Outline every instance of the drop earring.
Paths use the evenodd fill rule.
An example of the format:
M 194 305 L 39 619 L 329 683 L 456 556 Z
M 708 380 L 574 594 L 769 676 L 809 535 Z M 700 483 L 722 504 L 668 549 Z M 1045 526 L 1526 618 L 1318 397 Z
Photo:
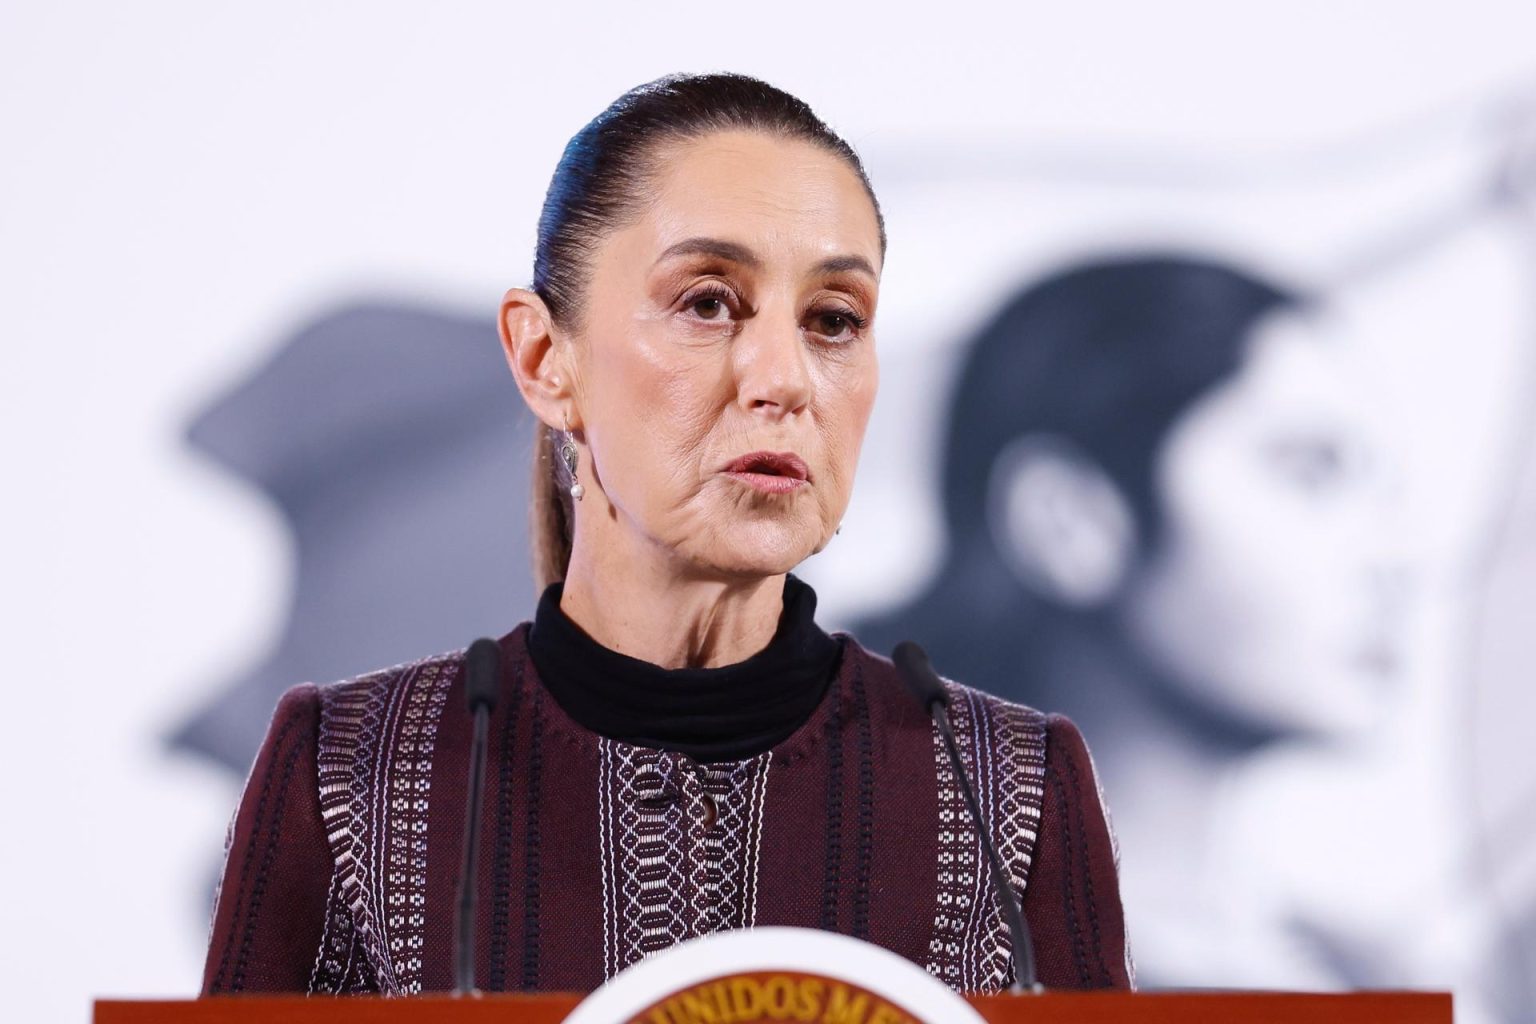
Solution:
M 571 480 L 569 491 L 570 496 L 575 500 L 580 501 L 584 495 L 584 488 L 578 481 L 577 475 L 578 463 L 578 450 L 569 428 L 568 414 L 565 418 L 565 426 L 559 446 L 559 455 L 566 468 Z

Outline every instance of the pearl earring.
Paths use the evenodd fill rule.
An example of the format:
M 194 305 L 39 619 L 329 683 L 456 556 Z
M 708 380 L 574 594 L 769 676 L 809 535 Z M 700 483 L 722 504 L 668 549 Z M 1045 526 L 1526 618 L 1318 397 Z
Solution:
M 584 488 L 577 480 L 578 458 L 578 453 L 573 436 L 569 429 L 568 415 L 565 422 L 567 426 L 563 432 L 559 447 L 559 455 L 567 470 L 572 482 L 569 489 L 570 496 L 575 500 L 580 501 L 584 495 Z

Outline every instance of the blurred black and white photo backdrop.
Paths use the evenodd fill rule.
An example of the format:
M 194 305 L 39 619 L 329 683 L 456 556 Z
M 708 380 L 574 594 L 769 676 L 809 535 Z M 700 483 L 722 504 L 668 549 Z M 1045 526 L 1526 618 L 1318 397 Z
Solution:
M 882 380 L 851 509 L 835 542 L 799 570 L 817 589 L 824 626 L 851 630 L 876 651 L 919 639 L 943 674 L 1077 719 L 1093 751 L 1116 831 L 1132 947 L 1141 987 L 1454 988 L 1461 1021 L 1536 1021 L 1536 373 L 1536 8 L 1518 3 L 947 5 L 941 10 L 785 4 L 712 12 L 689 5 L 265 4 L 13 5 L 0 14 L 0 280 L 4 284 L 5 618 L 10 675 L 5 778 L 6 975 L 35 1019 L 81 1019 L 90 995 L 194 992 L 226 822 L 278 695 L 294 682 L 333 680 L 505 632 L 533 612 L 525 511 L 532 427 L 500 354 L 493 316 L 503 288 L 528 282 L 537 206 L 565 139 L 624 89 L 672 70 L 743 70 L 798 93 L 862 152 L 891 234 L 877 324 Z

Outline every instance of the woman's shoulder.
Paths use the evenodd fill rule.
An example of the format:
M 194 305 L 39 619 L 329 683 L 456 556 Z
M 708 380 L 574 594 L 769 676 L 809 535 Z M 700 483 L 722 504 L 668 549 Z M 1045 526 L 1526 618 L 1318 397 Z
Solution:
M 1076 799 L 1102 804 L 1097 775 L 1087 741 L 1077 724 L 1065 714 L 1043 710 L 941 675 L 948 698 L 949 717 L 957 734 L 973 741 L 961 747 L 972 750 L 981 739 L 999 756 L 987 759 L 982 771 L 992 768 L 1023 775 L 1042 787 L 1068 785 Z M 866 648 L 851 634 L 839 633 L 873 692 L 909 724 L 929 729 L 928 715 L 902 681 L 900 673 L 891 660 Z
M 1065 716 L 1044 712 L 1026 704 L 1005 698 L 940 674 L 947 695 L 952 720 L 964 715 L 968 724 L 973 718 L 980 723 L 1038 732 L 1069 732 L 1080 739 L 1075 727 Z M 912 710 L 917 717 L 927 719 L 924 709 L 903 681 L 900 672 L 889 657 L 877 653 L 863 645 L 856 636 L 846 632 L 833 634 L 845 642 L 847 651 L 857 660 L 862 674 L 895 705 Z
M 947 678 L 943 680 L 950 693 L 951 716 L 959 729 L 962 718 L 970 731 L 981 729 L 997 733 L 1006 740 L 1011 738 L 1016 769 L 1021 768 L 1036 776 L 1044 788 L 1068 787 L 1073 802 L 1090 801 L 1102 809 L 1104 802 L 1100 784 L 1086 739 L 1077 724 L 1065 714 L 1042 710 Z
M 419 755 L 411 761 L 429 772 L 434 748 L 440 745 L 440 726 L 453 693 L 462 693 L 462 678 L 467 648 L 458 648 L 312 686 L 316 720 L 318 771 L 320 786 L 338 793 L 351 792 L 358 784 L 357 766 L 386 760 L 404 744 Z M 306 687 L 297 687 L 289 693 L 299 700 Z
M 311 688 L 319 705 L 323 708 L 340 703 L 385 699 L 396 696 L 419 681 L 434 681 L 446 677 L 450 679 L 461 669 L 467 648 L 456 648 L 451 650 L 366 671 L 355 675 L 321 683 L 304 683 L 294 687 L 284 695 L 284 701 L 292 694 Z

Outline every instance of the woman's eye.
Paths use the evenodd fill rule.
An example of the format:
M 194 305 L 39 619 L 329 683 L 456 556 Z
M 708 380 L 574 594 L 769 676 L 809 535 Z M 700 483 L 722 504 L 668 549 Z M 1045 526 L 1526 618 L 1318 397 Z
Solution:
M 706 293 L 695 297 L 688 302 L 688 309 L 699 319 L 709 321 L 718 321 L 728 319 L 731 314 L 731 309 L 728 296 L 714 293 Z
M 847 313 L 841 312 L 825 312 L 816 315 L 813 319 L 813 324 L 817 333 L 831 340 L 846 340 L 852 337 L 862 325 L 862 321 Z
M 1271 463 L 1284 474 L 1289 481 L 1306 490 L 1316 492 L 1335 484 L 1344 476 L 1346 469 L 1345 454 L 1341 446 L 1327 439 L 1279 439 L 1266 445 L 1265 454 Z

